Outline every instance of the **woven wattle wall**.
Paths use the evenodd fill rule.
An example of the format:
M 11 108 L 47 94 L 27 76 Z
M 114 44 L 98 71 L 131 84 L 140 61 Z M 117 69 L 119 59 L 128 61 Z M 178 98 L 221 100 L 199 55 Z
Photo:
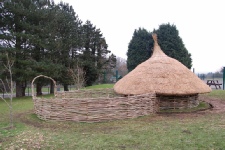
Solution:
M 159 108 L 162 109 L 179 109 L 190 108 L 197 107 L 199 105 L 198 94 L 194 94 L 196 95 L 180 96 L 167 96 L 157 95 L 157 97 L 159 104 Z
M 148 115 L 154 113 L 158 111 L 158 102 L 156 98 L 155 94 L 148 94 L 124 97 L 116 95 L 115 94 L 112 89 L 108 90 L 82 90 L 71 92 L 66 92 L 58 93 L 56 98 L 49 99 L 41 98 L 37 98 L 37 97 L 33 99 L 35 112 L 40 119 L 47 120 L 67 121 L 86 122 L 96 122 L 112 120 L 116 120 L 130 118 L 135 118 L 141 116 Z M 103 96 L 105 97 L 98 97 Z M 90 98 L 83 98 L 88 97 Z

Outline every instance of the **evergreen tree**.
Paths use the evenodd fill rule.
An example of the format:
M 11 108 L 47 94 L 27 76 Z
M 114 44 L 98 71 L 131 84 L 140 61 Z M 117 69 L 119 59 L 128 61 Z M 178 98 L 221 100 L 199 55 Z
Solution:
M 159 29 L 153 31 L 157 34 L 158 40 L 158 42 L 162 50 L 169 56 L 176 59 L 182 63 L 188 68 L 190 69 L 192 66 L 192 62 L 191 55 L 187 50 L 183 42 L 175 25 L 170 25 L 169 23 L 167 24 L 163 24 L 159 26 Z M 127 64 L 128 72 L 132 70 L 138 65 L 146 60 L 151 56 L 153 47 L 153 40 L 151 34 L 153 33 L 149 32 L 148 32 L 144 29 L 139 28 L 139 30 L 135 30 L 132 38 L 129 44 L 128 49 L 127 56 L 128 56 L 127 60 Z
M 80 56 L 81 59 L 83 63 L 83 67 L 86 73 L 85 75 L 86 81 L 86 85 L 88 86 L 93 84 L 99 76 L 100 75 L 101 75 L 104 69 L 104 68 L 110 62 L 109 59 L 111 58 L 106 56 L 111 52 L 106 48 L 108 47 L 106 43 L 105 39 L 101 33 L 100 29 L 96 29 L 96 28 L 90 21 L 86 21 L 82 28 L 82 38 L 83 46 L 82 53 Z
M 56 62 L 58 63 L 62 65 L 63 65 L 63 67 L 61 71 L 62 77 L 61 75 L 58 79 L 64 86 L 64 90 L 68 92 L 68 86 L 72 81 L 68 71 L 71 67 L 72 69 L 78 57 L 78 51 L 81 46 L 80 42 L 81 42 L 80 32 L 81 28 L 81 21 L 78 17 L 74 11 L 74 9 L 68 4 L 62 2 L 56 6 L 53 12 L 54 12 L 54 16 L 51 22 L 53 27 L 49 26 L 52 29 L 48 29 L 53 33 L 54 37 L 51 37 L 56 40 L 53 43 L 52 47 L 54 47 L 54 51 L 56 51 L 55 56 L 58 61 Z
M 1 7 L 1 16 L 2 16 L 0 29 L 1 28 L 3 34 L 2 34 L 1 38 L 6 44 L 4 50 L 8 52 L 10 59 L 14 59 L 15 61 L 14 65 L 13 70 L 14 77 L 13 78 L 16 83 L 16 96 L 24 96 L 25 92 L 26 82 L 29 75 L 29 71 L 30 61 L 29 57 L 30 55 L 30 48 L 29 41 L 27 40 L 29 36 L 32 36 L 27 33 L 27 28 L 29 28 L 28 24 L 29 20 L 27 16 L 32 12 L 34 12 L 34 6 L 32 2 L 27 0 L 15 1 L 17 0 L 13 0 L 11 1 L 7 1 L 3 2 L 3 7 Z
M 75 66 L 78 60 L 79 60 L 81 67 L 84 69 L 86 77 L 86 85 L 91 85 L 98 77 L 107 66 L 112 66 L 115 55 L 109 56 L 110 52 L 107 48 L 107 43 L 100 30 L 98 29 L 88 20 L 84 25 L 78 17 L 71 6 L 62 2 L 56 5 L 51 0 L 12 0 L 10 1 L 6 0 L 0 3 L 0 44 L 1 48 L 0 55 L 0 62 L 4 61 L 5 51 L 9 54 L 10 59 L 15 60 L 13 68 L 13 79 L 16 83 L 16 96 L 24 96 L 25 92 L 26 84 L 32 80 L 36 76 L 42 74 L 52 77 L 62 84 L 64 85 L 64 90 L 68 90 L 68 84 L 71 84 L 72 79 L 68 71 Z M 39 79 L 36 81 L 37 87 L 37 94 L 41 94 L 41 87 L 47 82 L 43 79 Z M 4 75 L 4 71 L 0 70 L 0 75 Z
M 179 37 L 179 32 L 176 27 L 175 25 L 171 25 L 168 23 L 169 24 L 164 24 L 160 25 L 158 30 L 154 31 L 157 33 L 158 41 L 159 44 L 162 50 L 169 56 L 176 59 L 186 66 L 186 67 L 190 69 L 192 67 L 192 63 L 191 54 L 189 53 L 188 52 L 180 36 Z
M 51 4 L 48 0 L 39 1 L 37 0 L 29 1 L 31 0 L 23 0 L 19 1 L 13 0 L 11 1 L 3 2 L 3 6 L 1 12 L 2 19 L 0 28 L 2 29 L 3 35 L 1 39 L 6 45 L 4 49 L 11 55 L 11 59 L 15 59 L 15 63 L 13 67 L 13 72 L 14 76 L 13 79 L 16 83 L 16 97 L 25 96 L 25 90 L 27 82 L 32 80 L 32 78 L 41 73 L 46 74 L 54 72 L 50 70 L 57 70 L 53 62 L 49 61 L 45 54 L 48 53 L 47 44 L 50 42 L 46 40 L 49 34 L 45 34 L 47 30 L 45 25 L 48 23 L 48 15 L 47 11 L 46 11 Z
M 141 28 L 138 28 L 140 29 L 134 31 L 133 36 L 128 46 L 128 50 L 127 55 L 128 56 L 127 61 L 127 67 L 129 72 L 133 70 L 137 65 L 146 60 L 149 58 L 152 52 L 151 48 L 149 48 L 153 46 L 153 40 L 150 33 L 145 29 Z
M 52 41 L 50 40 L 49 36 L 53 34 L 49 29 L 48 26 L 52 20 L 53 19 L 50 19 L 52 14 L 51 11 L 54 7 L 53 3 L 49 3 L 51 2 L 47 1 L 36 1 L 34 4 L 36 8 L 35 13 L 31 13 L 29 17 L 28 27 L 29 26 L 31 27 L 27 29 L 29 34 L 33 35 L 33 38 L 29 38 L 30 44 L 31 45 L 32 45 L 30 56 L 31 54 L 32 62 L 30 68 L 32 68 L 32 73 L 30 73 L 30 75 L 28 79 L 32 80 L 35 76 L 42 74 L 56 78 L 60 76 L 60 70 L 62 70 L 63 66 L 59 64 L 55 64 L 55 59 L 52 59 L 52 50 L 49 46 Z M 39 77 L 37 81 L 36 79 L 36 89 L 37 95 L 41 95 L 42 91 L 41 90 L 43 85 L 47 85 L 46 79 L 40 78 Z

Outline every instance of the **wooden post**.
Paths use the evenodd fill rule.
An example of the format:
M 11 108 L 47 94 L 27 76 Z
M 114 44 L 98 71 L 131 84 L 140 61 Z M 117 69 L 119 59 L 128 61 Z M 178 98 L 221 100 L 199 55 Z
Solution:
M 224 83 L 225 85 L 225 67 L 223 67 L 223 91 L 225 87 Z

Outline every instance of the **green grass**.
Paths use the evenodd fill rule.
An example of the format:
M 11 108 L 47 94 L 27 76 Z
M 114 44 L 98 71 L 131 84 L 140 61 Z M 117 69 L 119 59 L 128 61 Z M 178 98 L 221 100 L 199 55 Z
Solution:
M 98 85 L 97 85 L 85 87 L 85 89 L 89 89 L 104 88 L 113 88 L 113 85 L 115 84 L 100 84 Z M 42 92 L 48 92 L 51 90 L 47 87 L 43 87 L 42 90 Z M 30 88 L 26 88 L 25 93 L 29 93 L 31 96 L 31 88 L 29 87 Z M 76 89 L 72 87 L 71 90 L 75 90 Z M 60 90 L 63 90 L 63 87 L 61 87 Z M 34 91 L 36 91 L 36 88 L 34 88 Z M 1 95 L 3 93 L 1 92 L 0 92 Z M 69 88 L 70 90 L 70 87 Z M 14 92 L 15 94 L 15 91 Z
M 51 90 L 49 88 L 45 87 L 43 87 L 42 90 L 42 92 L 49 92 Z M 31 96 L 31 91 L 32 91 L 30 87 L 28 89 L 28 86 L 25 90 L 25 93 L 29 93 Z M 34 91 L 36 91 L 36 88 L 34 88 Z M 1 90 L 0 93 L 1 94 L 3 94 Z M 14 92 L 15 93 L 16 93 L 15 89 Z M 9 94 L 11 93 L 9 92 L 8 92 Z M 6 93 L 6 92 L 5 91 L 5 93 Z
M 217 98 L 224 100 L 225 100 L 225 90 L 213 90 L 212 92 L 207 94 L 207 96 Z
M 49 92 L 50 90 L 50 88 L 46 87 L 42 87 L 42 92 Z M 27 93 L 31 93 L 31 88 L 29 87 L 30 88 L 26 88 L 25 92 Z M 36 88 L 34 88 L 34 91 L 36 91 Z
M 88 86 L 90 87 L 85 87 L 85 89 L 91 89 L 104 88 L 113 88 L 113 85 L 115 84 L 98 84 L 100 85 Z
M 33 104 L 32 99 L 29 95 L 29 97 L 13 98 L 13 103 L 12 108 L 13 106 L 13 112 L 16 113 L 24 112 L 32 109 L 33 108 Z M 3 117 L 4 119 L 4 115 L 8 112 L 8 107 L 4 101 L 0 98 L 0 117 L 1 115 L 0 122 Z M 8 101 L 9 101 L 9 99 L 5 99 Z
M 32 110 L 33 108 L 33 103 L 31 97 L 25 97 L 21 98 L 15 98 L 13 101 L 15 121 L 15 129 L 7 129 L 8 122 L 8 112 L 6 104 L 0 99 L 0 149 L 57 149 L 66 149 L 70 150 L 77 149 L 81 150 L 96 149 L 133 149 L 160 150 L 162 149 L 171 150 L 175 149 L 190 150 L 224 149 L 225 145 L 225 113 L 215 114 L 207 113 L 203 115 L 194 115 L 190 116 L 186 115 L 162 114 L 150 115 L 133 119 L 129 119 L 97 123 L 87 123 L 65 122 L 42 121 L 36 117 Z M 219 98 L 220 97 L 225 98 L 225 91 L 220 91 L 218 90 L 206 95 L 207 96 Z M 97 87 L 88 87 L 92 89 Z M 101 88 L 104 85 L 100 85 Z

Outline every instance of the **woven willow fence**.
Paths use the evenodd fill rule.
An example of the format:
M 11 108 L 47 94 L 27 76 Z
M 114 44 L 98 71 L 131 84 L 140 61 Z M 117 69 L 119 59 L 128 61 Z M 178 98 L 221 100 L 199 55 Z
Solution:
M 130 118 L 135 118 L 141 116 L 148 115 L 154 113 L 158 111 L 158 102 L 155 94 L 147 94 L 132 96 L 124 96 L 118 95 L 114 93 L 113 89 L 86 90 L 71 91 L 65 92 L 55 92 L 55 96 L 49 99 L 45 98 L 36 97 L 34 93 L 34 80 L 40 77 L 44 77 L 52 80 L 56 87 L 55 81 L 52 78 L 41 75 L 37 77 L 32 81 L 32 95 L 34 104 L 34 108 L 35 112 L 40 119 L 47 120 L 67 121 L 86 122 L 98 122 L 103 121 L 123 119 Z
M 159 104 L 159 108 L 162 110 L 163 109 L 184 109 L 196 107 L 199 105 L 198 94 L 193 94 L 195 95 L 178 96 L 169 96 L 157 95 L 157 99 Z

